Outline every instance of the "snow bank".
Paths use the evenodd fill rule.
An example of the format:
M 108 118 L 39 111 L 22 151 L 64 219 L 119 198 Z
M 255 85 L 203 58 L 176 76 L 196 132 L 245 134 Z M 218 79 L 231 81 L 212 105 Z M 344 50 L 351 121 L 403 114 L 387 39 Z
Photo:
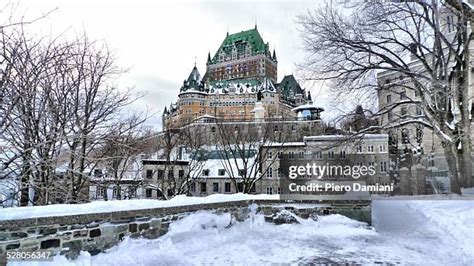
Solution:
M 474 219 L 474 200 L 463 200 L 470 197 L 451 196 L 421 197 L 412 197 L 410 201 L 408 197 L 394 197 L 387 199 L 380 199 L 372 201 L 372 222 L 377 231 L 384 234 L 401 236 L 416 235 L 433 238 L 439 235 L 441 240 L 433 247 L 438 247 L 438 252 L 442 253 L 450 249 L 445 247 L 449 245 L 461 254 L 458 259 L 460 264 L 468 265 L 474 261 Z M 446 253 L 446 256 L 454 258 L 454 257 Z M 446 200 L 455 198 L 458 200 Z
M 299 224 L 287 224 L 277 225 L 265 222 L 263 214 L 257 214 L 253 205 L 250 218 L 242 222 L 237 222 L 228 214 L 215 214 L 209 211 L 198 211 L 171 224 L 168 233 L 157 239 L 152 240 L 127 238 L 117 246 L 95 256 L 82 252 L 78 259 L 71 261 L 62 256 L 55 256 L 54 261 L 45 265 L 199 265 L 205 264 L 220 265 L 311 264 L 416 265 L 471 265 L 474 260 L 472 241 L 473 231 L 474 201 L 460 200 L 386 200 L 378 199 L 373 202 L 374 221 L 375 229 L 362 222 L 355 221 L 340 215 L 319 216 L 317 220 L 297 218 Z M 25 265 L 15 261 L 12 265 Z
M 346 242 L 349 247 L 353 237 L 373 237 L 377 234 L 364 224 L 349 219 L 343 216 L 337 215 L 322 217 L 317 222 L 310 219 L 299 219 L 300 224 L 290 224 L 276 225 L 265 222 L 264 215 L 256 214 L 251 218 L 241 223 L 237 222 L 231 223 L 231 218 L 229 214 L 216 215 L 206 211 L 199 211 L 171 224 L 168 233 L 162 237 L 154 240 L 136 239 L 127 239 L 107 252 L 92 257 L 86 253 L 82 253 L 76 261 L 69 261 L 61 256 L 56 256 L 52 265 L 204 265 L 227 265 L 231 264 L 244 265 L 255 265 L 296 262 L 303 263 L 307 256 L 311 261 L 313 256 L 320 257 L 330 257 L 334 246 L 341 246 Z M 334 258 L 333 261 L 345 261 L 344 256 L 353 252 L 354 248 L 340 249 L 341 259 Z
M 60 204 L 43 206 L 8 208 L 0 209 L 0 220 L 22 219 L 31 218 L 57 216 L 72 215 L 94 213 L 101 213 L 147 209 L 165 207 L 175 207 L 179 206 L 200 204 L 249 200 L 277 200 L 280 195 L 265 195 L 267 194 L 252 195 L 239 193 L 237 194 L 215 194 L 205 197 L 190 197 L 182 195 L 173 198 L 169 200 L 156 200 L 148 199 L 126 200 L 104 201 L 95 201 L 90 203 L 80 204 Z

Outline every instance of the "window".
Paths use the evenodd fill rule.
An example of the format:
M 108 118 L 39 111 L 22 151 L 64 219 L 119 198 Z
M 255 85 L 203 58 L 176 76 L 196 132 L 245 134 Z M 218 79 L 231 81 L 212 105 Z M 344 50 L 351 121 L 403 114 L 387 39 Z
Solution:
M 379 148 L 379 152 L 381 153 L 385 153 L 386 152 L 386 148 L 385 145 L 380 145 Z
M 203 193 L 207 192 L 207 186 L 206 182 L 201 182 L 200 185 L 200 191 Z
M 174 177 L 174 171 L 172 170 L 168 170 L 168 177 L 169 179 L 173 179 Z
M 391 102 L 391 96 L 389 93 L 386 97 L 387 104 L 390 104 Z
M 118 189 L 115 187 L 113 190 L 113 194 L 112 198 L 115 198 L 116 199 L 118 195 Z
M 226 182 L 225 185 L 225 191 L 226 193 L 230 193 L 231 191 L 231 183 L 230 182 Z
M 421 143 L 423 139 L 423 128 L 422 126 L 418 126 L 416 129 L 416 139 L 418 143 Z
M 129 198 L 136 198 L 137 194 L 136 196 L 137 192 L 135 188 L 133 188 L 129 187 L 128 190 L 128 194 Z
M 416 114 L 417 116 L 421 116 L 422 114 L 422 109 L 420 107 L 416 107 Z
M 429 165 L 432 167 L 436 166 L 435 165 L 435 158 L 434 154 L 430 154 L 429 159 Z
M 237 189 L 238 191 L 236 192 L 243 192 L 244 188 L 244 187 L 242 182 L 241 182 L 237 184 Z
M 278 168 L 277 171 L 277 177 L 279 178 L 283 177 L 282 176 L 281 168 Z
M 267 173 L 266 174 L 267 178 L 272 178 L 273 176 L 273 172 L 271 167 L 267 169 Z
M 174 193 L 172 189 L 168 189 L 167 192 L 167 197 L 171 197 L 175 194 Z
M 304 159 L 304 152 L 302 151 L 300 151 L 298 156 L 300 160 L 301 159 Z
M 387 118 L 389 122 L 393 120 L 393 114 L 391 110 L 389 112 L 388 110 L 387 117 Z
M 338 156 L 342 159 L 345 159 L 346 157 L 346 152 L 344 151 L 340 151 L 340 155 Z
M 328 157 L 329 159 L 333 159 L 334 157 L 334 151 L 329 151 L 328 153 Z
M 224 176 L 226 171 L 224 170 L 226 169 L 219 169 L 218 172 L 219 177 L 220 176 Z
M 277 189 L 277 194 L 281 194 L 281 188 L 279 186 Z
M 147 189 L 145 190 L 146 198 L 151 198 L 152 196 L 152 189 Z
M 400 93 L 400 100 L 402 100 L 406 99 L 406 92 L 404 91 Z
M 152 179 L 153 177 L 153 170 L 149 169 L 147 169 L 146 172 L 146 178 L 148 179 Z
M 219 183 L 217 182 L 213 182 L 213 192 L 214 192 L 218 193 L 219 191 Z
M 322 153 L 321 151 L 318 151 L 314 153 L 316 158 L 318 159 L 322 159 L 323 158 Z
M 267 159 L 272 159 L 273 154 L 272 153 L 270 150 L 267 154 Z
M 448 16 L 446 17 L 447 23 L 447 31 L 450 32 L 454 31 L 454 29 L 455 29 L 453 16 Z
M 212 127 L 211 130 L 212 133 L 215 133 L 216 132 L 216 128 L 214 127 Z
M 202 175 L 205 176 L 209 176 L 210 170 L 209 169 L 205 169 L 202 171 Z
M 94 175 L 95 177 L 99 177 L 103 174 L 102 173 L 101 169 L 94 169 Z
M 403 144 L 406 144 L 410 143 L 409 136 L 409 130 L 407 128 L 403 128 L 401 133 L 402 141 Z
M 239 176 L 245 176 L 246 174 L 246 173 L 245 169 L 239 169 Z
M 271 195 L 273 194 L 273 188 L 271 187 L 267 187 L 266 190 L 266 194 Z
M 164 170 L 158 170 L 157 173 L 157 177 L 158 179 L 162 179 L 164 176 Z
M 96 190 L 96 196 L 97 198 L 101 198 L 105 196 L 105 191 L 106 191 L 104 187 L 97 187 Z
M 289 152 L 289 159 L 294 159 L 294 152 Z
M 401 116 L 406 116 L 407 114 L 407 108 L 405 107 L 401 107 Z
M 368 153 L 374 153 L 374 146 L 372 145 L 368 145 L 367 148 Z
M 157 189 L 156 192 L 157 192 L 157 196 L 155 197 L 159 198 L 162 198 L 163 196 L 163 194 L 161 190 Z
M 195 184 L 194 182 L 190 184 L 190 191 L 192 192 L 196 192 L 196 182 Z
M 380 166 L 380 170 L 382 173 L 386 173 L 387 171 L 387 162 L 383 161 L 385 162 L 381 162 Z
M 183 178 L 184 176 L 184 170 L 179 170 L 178 174 L 179 178 Z
M 362 145 L 358 145 L 357 147 L 356 145 L 356 153 L 362 153 Z

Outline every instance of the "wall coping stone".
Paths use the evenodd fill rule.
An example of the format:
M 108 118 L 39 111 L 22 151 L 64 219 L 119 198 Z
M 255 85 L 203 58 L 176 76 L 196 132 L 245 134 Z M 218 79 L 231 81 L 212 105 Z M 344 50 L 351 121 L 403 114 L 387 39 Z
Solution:
M 95 213 L 78 214 L 59 216 L 51 216 L 5 220 L 0 220 L 0 230 L 7 229 L 33 227 L 47 225 L 59 225 L 82 224 L 97 222 L 102 222 L 133 218 L 140 216 L 154 216 L 154 217 L 180 213 L 193 212 L 201 210 L 206 210 L 233 207 L 244 207 L 252 204 L 263 205 L 290 204 L 307 204 L 330 205 L 328 206 L 319 206 L 310 208 L 329 208 L 333 207 L 342 208 L 353 208 L 370 207 L 370 201 L 349 201 L 305 200 L 271 200 L 267 199 L 261 200 L 254 200 L 250 199 L 248 200 L 226 201 L 222 202 L 184 205 L 176 206 L 120 211 Z

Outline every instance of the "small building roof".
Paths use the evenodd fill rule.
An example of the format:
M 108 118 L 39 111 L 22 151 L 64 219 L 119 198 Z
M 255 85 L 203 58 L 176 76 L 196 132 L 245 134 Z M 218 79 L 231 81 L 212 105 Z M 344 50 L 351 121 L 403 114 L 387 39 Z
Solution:
M 308 103 L 303 105 L 301 105 L 296 107 L 292 109 L 293 112 L 297 112 L 305 110 L 315 110 L 320 112 L 324 111 L 324 108 L 316 106 L 311 102 Z

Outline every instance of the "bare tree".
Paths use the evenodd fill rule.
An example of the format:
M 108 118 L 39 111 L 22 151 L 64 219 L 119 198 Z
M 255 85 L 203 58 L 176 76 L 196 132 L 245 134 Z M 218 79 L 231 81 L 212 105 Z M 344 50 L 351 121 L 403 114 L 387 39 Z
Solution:
M 28 38 L 22 30 L 10 36 L 3 46 L 10 56 L 4 58 L 8 66 L 8 75 L 3 76 L 3 88 L 8 88 L 10 99 L 17 99 L 13 106 L 10 102 L 9 112 L 5 114 L 8 125 L 3 127 L 2 140 L 10 152 L 8 158 L 1 158 L 4 164 L 18 169 L 20 189 L 20 204 L 47 204 L 57 202 L 73 203 L 88 200 L 89 176 L 100 161 L 97 157 L 98 152 L 105 142 L 110 137 L 125 118 L 121 111 L 135 99 L 128 91 L 122 91 L 112 83 L 113 79 L 123 72 L 115 66 L 113 57 L 104 45 L 89 41 L 85 35 L 71 42 L 65 41 Z M 59 174 L 57 170 L 65 164 L 65 173 Z M 123 127 L 119 133 L 127 134 Z
M 105 171 L 99 180 L 96 181 L 96 185 L 108 188 L 111 183 L 116 196 L 114 198 L 119 200 L 134 197 L 137 188 L 141 183 L 142 178 L 141 155 L 143 148 L 142 135 L 144 131 L 141 124 L 147 119 L 140 116 L 134 116 L 124 121 L 119 122 L 105 139 L 101 149 L 102 151 L 96 159 L 99 163 L 99 168 L 103 167 Z M 121 186 L 123 181 L 132 182 L 132 184 L 127 184 L 126 188 Z M 104 195 L 104 199 L 107 199 L 107 195 Z M 106 188 L 105 194 L 108 193 Z
M 273 143 L 284 144 L 290 135 L 284 131 L 284 124 L 278 120 L 273 121 L 234 123 L 222 120 L 217 120 L 217 127 L 216 148 L 219 153 L 219 158 L 223 167 L 229 176 L 233 184 L 239 192 L 248 193 L 252 192 L 255 188 L 255 184 L 270 170 L 272 165 L 278 160 L 277 154 L 270 157 L 267 153 L 268 149 L 261 149 L 262 146 L 271 146 Z M 262 164 L 262 160 L 271 160 L 265 164 Z M 285 146 L 280 145 L 281 149 Z
M 421 107 L 423 111 L 423 116 L 406 116 L 383 123 L 380 127 L 385 128 L 410 124 L 419 124 L 433 130 L 437 137 L 441 140 L 450 171 L 452 191 L 460 194 L 460 187 L 472 187 L 471 136 L 471 119 L 473 104 L 469 94 L 469 85 L 472 60 L 469 47 L 473 38 L 471 30 L 474 12 L 471 6 L 460 1 L 434 1 L 396 2 L 381 2 L 373 1 L 353 4 L 342 10 L 341 6 L 328 4 L 301 17 L 299 21 L 303 29 L 303 37 L 306 49 L 311 54 L 304 66 L 314 79 L 326 79 L 332 81 L 332 87 L 339 95 L 346 94 L 355 95 L 368 94 L 373 98 L 374 88 L 398 92 L 397 88 L 403 88 L 414 93 L 417 97 L 405 99 L 387 106 L 378 112 L 376 116 L 381 116 L 402 105 L 412 104 Z M 401 76 L 404 81 L 387 84 L 377 84 L 375 74 L 381 71 L 390 71 Z

